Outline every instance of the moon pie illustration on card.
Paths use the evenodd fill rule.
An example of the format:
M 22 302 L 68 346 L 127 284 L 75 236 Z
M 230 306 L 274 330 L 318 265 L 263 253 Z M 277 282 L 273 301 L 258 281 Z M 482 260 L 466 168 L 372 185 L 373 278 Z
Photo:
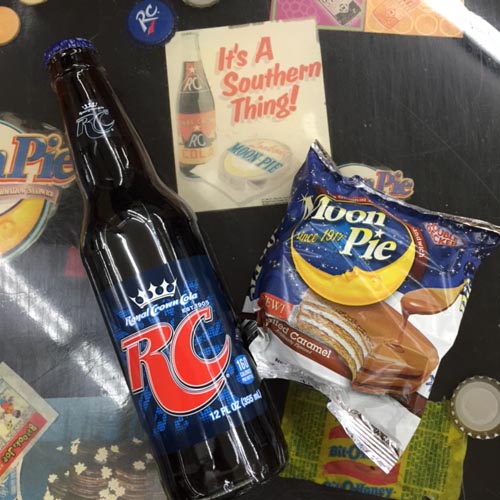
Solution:
M 238 191 L 253 190 L 267 190 L 275 188 L 290 172 L 290 162 L 292 154 L 289 147 L 276 141 L 265 139 L 255 139 L 246 141 L 237 142 L 227 149 L 219 169 L 219 179 Z
M 56 209 L 61 188 L 67 187 L 74 179 L 73 166 L 69 151 L 64 145 L 62 134 L 56 129 L 46 124 L 35 124 L 29 123 L 10 113 L 2 113 L 0 117 L 0 258 L 11 258 L 23 252 L 33 244 L 42 233 L 50 217 Z

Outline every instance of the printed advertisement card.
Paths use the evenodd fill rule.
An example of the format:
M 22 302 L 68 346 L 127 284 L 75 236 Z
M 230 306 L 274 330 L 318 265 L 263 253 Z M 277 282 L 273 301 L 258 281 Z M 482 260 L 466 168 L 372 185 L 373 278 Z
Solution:
M 12 469 L 55 420 L 58 415 L 35 391 L 4 363 L 0 363 L 0 480 L 4 479 L 8 471 Z
M 179 193 L 196 212 L 254 206 L 286 202 L 290 192 L 292 178 L 300 166 L 312 142 L 317 139 L 327 148 L 329 144 L 329 136 L 320 46 L 314 20 L 270 22 L 247 26 L 213 28 L 187 32 L 179 32 L 167 46 L 166 53 L 178 189 Z
M 453 37 L 461 37 L 462 33 L 452 20 L 457 18 L 457 12 L 463 10 L 463 0 L 457 0 L 456 8 L 450 10 L 448 17 L 437 12 L 435 0 L 272 0 L 270 19 L 275 20 L 310 18 L 314 18 L 320 28 L 339 30 L 359 31 L 390 34 L 422 36 Z

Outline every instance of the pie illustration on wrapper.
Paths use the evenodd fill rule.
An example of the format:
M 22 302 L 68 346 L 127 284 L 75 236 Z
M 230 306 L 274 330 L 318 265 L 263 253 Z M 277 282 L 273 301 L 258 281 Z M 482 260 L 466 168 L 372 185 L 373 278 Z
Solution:
M 437 366 L 439 359 L 437 351 L 433 345 L 418 329 L 408 322 L 403 330 L 404 321 L 403 316 L 386 303 L 382 302 L 363 307 L 347 306 L 330 302 L 309 290 L 304 296 L 295 321 L 299 329 L 331 346 L 344 361 L 351 371 L 353 385 L 358 391 L 382 394 L 407 394 L 415 392 L 429 377 Z

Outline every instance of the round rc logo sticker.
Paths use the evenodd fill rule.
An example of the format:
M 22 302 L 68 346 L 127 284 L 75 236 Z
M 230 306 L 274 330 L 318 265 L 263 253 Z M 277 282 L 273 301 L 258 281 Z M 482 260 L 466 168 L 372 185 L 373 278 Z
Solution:
M 46 135 L 39 133 L 26 133 L 18 126 L 0 119 L 0 258 L 12 257 L 25 251 L 41 234 L 48 219 L 55 209 L 58 200 L 60 188 L 67 186 L 74 180 L 74 169 L 68 149 L 63 147 L 63 138 L 57 133 L 52 132 Z
M 175 33 L 176 23 L 176 17 L 172 8 L 168 5 L 157 0 L 146 0 L 140 2 L 134 6 L 129 15 L 128 21 L 128 25 L 130 32 L 135 39 L 140 42 L 147 45 L 160 45 L 169 41 Z

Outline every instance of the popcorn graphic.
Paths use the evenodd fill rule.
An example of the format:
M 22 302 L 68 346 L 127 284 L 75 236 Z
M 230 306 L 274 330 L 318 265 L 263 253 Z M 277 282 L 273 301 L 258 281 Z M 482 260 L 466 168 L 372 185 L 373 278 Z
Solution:
M 80 462 L 79 463 L 74 466 L 74 467 L 76 474 L 81 475 L 86 469 L 87 471 L 87 467 L 84 463 Z
M 146 468 L 145 463 L 142 461 L 137 461 L 133 463 L 133 466 L 135 470 L 145 470 Z

